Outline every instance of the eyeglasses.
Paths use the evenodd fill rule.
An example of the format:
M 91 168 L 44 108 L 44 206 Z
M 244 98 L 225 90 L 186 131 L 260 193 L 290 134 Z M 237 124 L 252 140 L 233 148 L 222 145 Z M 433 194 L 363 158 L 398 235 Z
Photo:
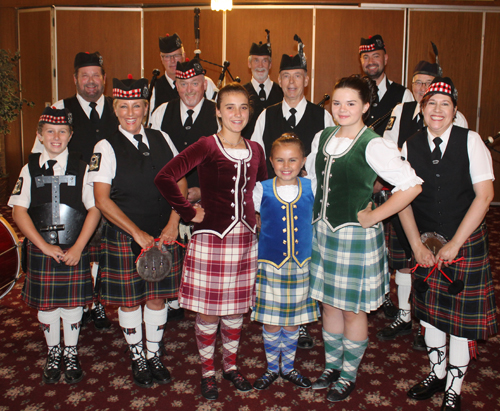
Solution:
M 427 89 L 429 87 L 432 82 L 428 82 L 414 81 L 416 82 L 412 82 L 412 84 L 418 87 L 425 87 Z
M 161 59 L 164 60 L 181 60 L 182 56 L 182 54 L 175 54 L 173 55 L 161 55 Z

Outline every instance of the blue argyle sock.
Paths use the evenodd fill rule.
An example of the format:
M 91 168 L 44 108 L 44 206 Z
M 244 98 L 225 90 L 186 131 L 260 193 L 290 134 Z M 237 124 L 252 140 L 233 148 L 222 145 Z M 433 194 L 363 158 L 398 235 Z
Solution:
M 298 327 L 295 331 L 288 331 L 282 328 L 282 338 L 280 347 L 281 349 L 281 369 L 283 374 L 287 374 L 291 372 L 294 368 L 294 362 L 296 354 L 298 338 L 299 336 L 299 331 Z
M 280 340 L 281 342 L 281 330 L 274 333 L 267 331 L 263 325 L 262 330 L 264 345 L 268 366 L 268 370 L 277 373 L 279 372 Z

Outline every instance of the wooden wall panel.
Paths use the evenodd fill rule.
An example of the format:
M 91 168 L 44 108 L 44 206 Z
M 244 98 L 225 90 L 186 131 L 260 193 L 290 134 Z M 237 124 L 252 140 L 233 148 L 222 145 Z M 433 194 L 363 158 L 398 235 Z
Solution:
M 153 69 L 158 68 L 163 76 L 164 70 L 161 62 L 159 49 L 158 38 L 167 34 L 177 33 L 182 40 L 186 55 L 190 59 L 194 57 L 195 44 L 194 37 L 194 9 L 182 10 L 172 10 L 144 9 L 144 59 L 145 77 L 151 79 Z M 215 12 L 208 9 L 201 9 L 200 16 L 200 42 L 201 58 L 222 65 L 222 12 Z M 207 74 L 216 84 L 221 70 L 215 66 L 202 62 L 203 67 L 207 70 Z
M 438 46 L 440 63 L 443 69 L 443 75 L 451 78 L 458 90 L 458 108 L 466 117 L 470 128 L 475 130 L 478 99 L 480 60 L 482 28 L 482 13 L 447 12 L 425 11 L 410 11 L 408 82 L 410 83 L 414 66 L 421 60 L 435 62 L 430 40 Z
M 21 80 L 24 91 L 23 97 L 35 103 L 35 107 L 23 111 L 22 125 L 23 129 L 24 151 L 23 165 L 27 161 L 36 136 L 36 127 L 40 116 L 44 108 L 46 103 L 51 103 L 52 94 L 51 81 L 52 77 L 51 70 L 51 52 L 50 31 L 51 23 L 49 10 L 30 12 L 19 12 L 20 38 L 20 50 L 23 57 L 21 64 Z
M 269 29 L 273 55 L 273 62 L 271 70 L 271 77 L 273 81 L 277 81 L 279 73 L 279 67 L 282 54 L 297 55 L 297 42 L 293 40 L 295 33 L 301 38 L 305 46 L 304 51 L 308 60 L 308 69 L 312 68 L 312 31 L 313 15 L 312 10 L 294 9 L 239 9 L 229 12 L 227 18 L 227 60 L 231 63 L 230 68 L 232 75 L 241 77 L 241 83 L 244 84 L 251 80 L 251 73 L 248 67 L 248 53 L 252 42 L 266 41 L 265 29 Z M 306 90 L 306 97 L 310 99 L 310 86 Z
M 317 101 L 326 93 L 331 95 L 335 82 L 340 78 L 353 74 L 362 74 L 359 53 L 360 40 L 379 33 L 384 40 L 388 57 L 388 63 L 386 67 L 386 72 L 390 80 L 402 83 L 402 73 L 404 38 L 404 12 L 399 10 L 388 10 L 336 9 L 332 10 L 318 9 L 316 21 L 316 61 L 315 94 Z
M 126 78 L 129 73 L 136 78 L 140 78 L 141 72 L 141 11 L 126 11 L 112 10 L 93 11 L 81 9 L 83 10 L 57 10 L 57 46 L 58 96 L 53 97 L 59 99 L 69 97 L 75 93 L 75 88 L 73 75 L 74 71 L 74 57 L 79 52 L 92 52 L 99 51 L 103 57 L 107 80 L 105 94 L 109 96 L 112 92 L 112 79 L 116 77 L 121 79 Z M 93 30 L 88 30 L 91 23 Z
M 500 43 L 498 39 L 500 38 L 500 14 L 496 13 L 487 13 L 486 18 L 486 24 L 484 48 L 484 59 L 482 85 L 481 100 L 481 112 L 480 117 L 479 132 L 483 140 L 490 136 L 495 136 L 500 130 L 500 123 L 498 111 L 498 91 L 500 88 L 500 79 L 498 75 L 498 57 L 500 54 Z M 492 150 L 493 163 L 496 177 L 494 184 L 495 188 L 495 201 L 500 203 L 500 153 L 496 152 Z M 500 150 L 500 138 L 494 145 L 495 149 Z

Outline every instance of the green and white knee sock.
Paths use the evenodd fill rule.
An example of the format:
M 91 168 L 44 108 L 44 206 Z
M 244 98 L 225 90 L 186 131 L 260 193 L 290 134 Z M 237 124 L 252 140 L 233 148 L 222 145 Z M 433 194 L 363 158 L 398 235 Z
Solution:
M 362 341 L 353 341 L 348 339 L 344 337 L 343 340 L 344 353 L 342 370 L 340 377 L 350 381 L 355 382 L 356 380 L 357 372 L 361 361 L 368 344 L 368 338 Z
M 323 329 L 323 336 L 325 351 L 325 369 L 332 369 L 341 370 L 342 368 L 344 353 L 343 340 L 343 334 L 338 334 L 330 333 Z

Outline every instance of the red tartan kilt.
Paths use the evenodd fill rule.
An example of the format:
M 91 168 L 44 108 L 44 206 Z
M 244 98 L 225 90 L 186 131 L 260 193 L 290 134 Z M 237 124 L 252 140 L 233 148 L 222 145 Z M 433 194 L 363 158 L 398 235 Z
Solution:
M 90 245 L 88 247 L 90 262 L 93 262 L 98 263 L 100 258 L 100 246 Z
M 412 265 L 412 259 L 407 259 L 406 254 L 404 249 L 401 245 L 399 241 L 396 233 L 391 222 L 384 223 L 384 231 L 388 253 L 387 257 L 390 269 L 399 270 L 406 268 L 411 268 L 415 265 Z
M 133 238 L 113 228 L 107 223 L 104 226 L 101 247 L 101 255 L 99 263 L 99 284 L 98 289 L 100 302 L 105 305 L 110 304 L 125 307 L 133 307 L 154 299 L 164 299 L 177 297 L 182 263 L 181 253 L 177 244 L 166 246 L 172 254 L 172 269 L 170 275 L 162 281 L 156 282 L 145 282 L 136 271 L 135 257 L 131 249 Z
M 463 291 L 456 295 L 452 295 L 447 291 L 450 283 L 443 274 L 436 270 L 428 279 L 429 289 L 422 294 L 413 289 L 414 299 L 414 308 L 416 317 L 427 322 L 446 333 L 472 340 L 485 339 L 497 332 L 496 313 L 496 307 L 492 277 L 489 260 L 489 251 L 486 224 L 482 223 L 463 245 L 455 259 L 463 256 L 465 260 L 452 264 L 447 268 L 443 266 L 443 270 L 452 281 L 462 280 L 465 286 Z M 431 269 L 418 267 L 413 275 L 413 279 L 425 279 Z
M 79 263 L 75 266 L 68 266 L 63 263 L 58 263 L 51 257 L 44 254 L 34 245 L 28 241 L 27 256 L 27 270 L 26 277 L 21 295 L 26 304 L 31 307 L 40 310 L 49 310 L 61 307 L 66 308 L 80 307 L 92 303 L 92 280 L 90 270 L 90 263 L 87 249 L 83 250 Z

